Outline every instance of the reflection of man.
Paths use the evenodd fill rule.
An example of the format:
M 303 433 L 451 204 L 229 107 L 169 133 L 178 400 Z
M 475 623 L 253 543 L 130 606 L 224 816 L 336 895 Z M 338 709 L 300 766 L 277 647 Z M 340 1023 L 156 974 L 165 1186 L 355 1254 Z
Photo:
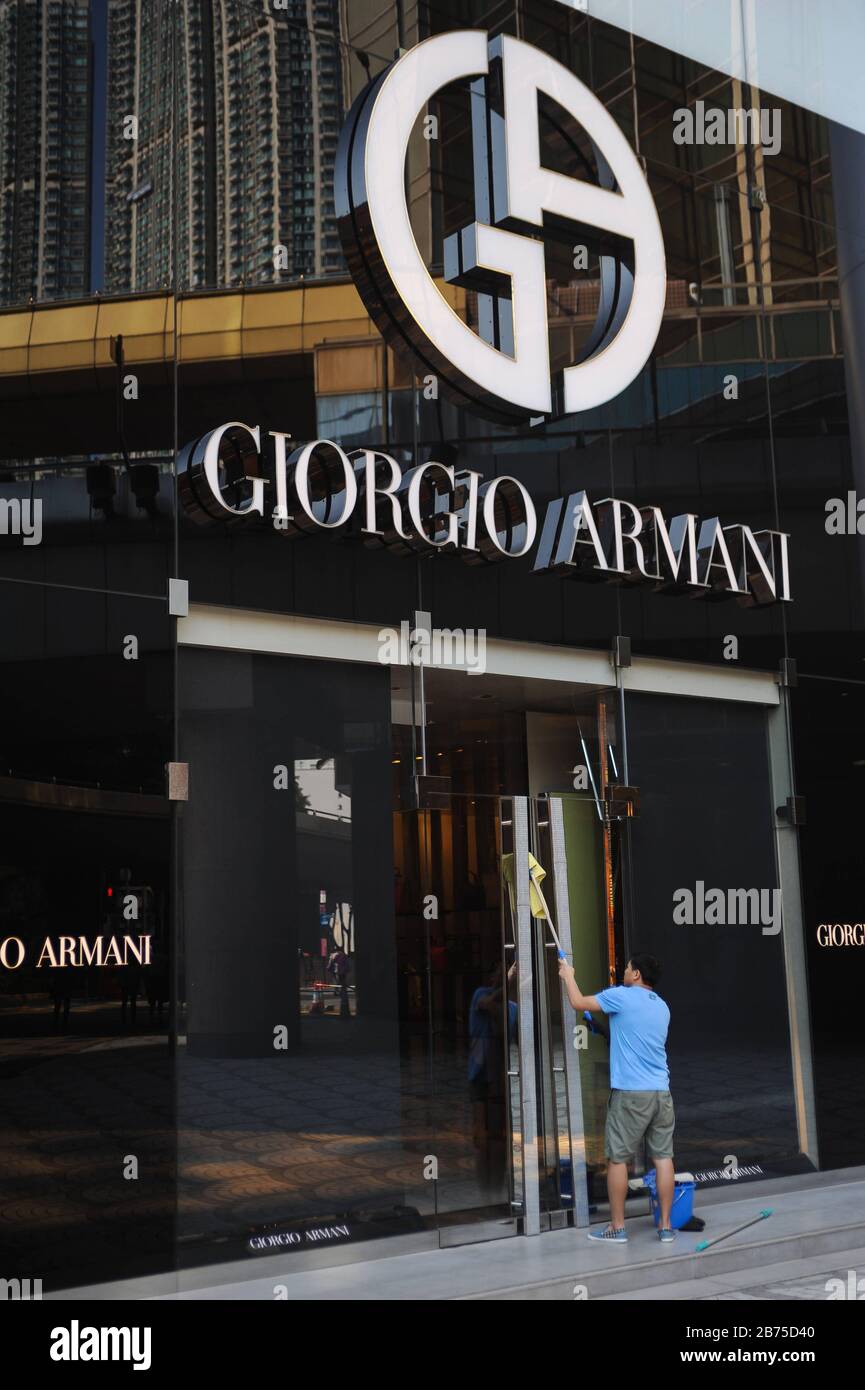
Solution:
M 583 995 L 575 981 L 573 967 L 562 960 L 558 968 L 574 1010 L 600 1012 L 610 1016 L 610 1068 L 611 1092 L 606 1121 L 605 1148 L 608 1161 L 607 1182 L 611 1216 L 608 1227 L 588 1232 L 590 1238 L 626 1243 L 624 1213 L 629 1163 L 645 1137 L 655 1167 L 660 1208 L 659 1238 L 666 1243 L 675 1237 L 669 1224 L 674 1192 L 673 1135 L 675 1120 L 665 1048 L 671 1011 L 655 990 L 661 968 L 654 955 L 636 952 L 625 967 L 622 986 L 602 990 L 596 995 Z
M 328 968 L 340 990 L 340 1017 L 350 1018 L 350 1010 L 348 988 L 348 978 L 350 967 L 349 956 L 340 948 L 331 954 L 328 963 Z
M 473 1113 L 473 1140 L 476 1152 L 476 1169 L 479 1183 L 494 1200 L 502 1196 L 505 1170 L 506 1056 L 503 1035 L 506 1003 L 508 1039 L 512 1037 L 516 1026 L 517 1008 L 515 1003 L 504 998 L 502 963 L 498 963 L 489 975 L 488 982 L 474 991 L 469 1012 L 469 1044 L 468 1073 Z M 515 963 L 507 973 L 507 987 L 513 983 L 516 971 Z

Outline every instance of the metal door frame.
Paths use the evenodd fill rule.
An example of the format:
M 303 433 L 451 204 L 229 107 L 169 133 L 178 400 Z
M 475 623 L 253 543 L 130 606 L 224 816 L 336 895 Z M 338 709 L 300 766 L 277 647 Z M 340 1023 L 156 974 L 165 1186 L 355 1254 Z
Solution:
M 530 834 L 529 797 L 511 797 L 515 862 L 514 891 L 515 945 L 518 970 L 519 1027 L 519 1114 L 514 1117 L 513 1171 L 522 1179 L 521 1215 L 523 1235 L 539 1235 L 543 1227 L 540 1198 L 538 1068 L 540 1062 L 535 1039 L 553 1039 L 547 1007 L 547 980 L 533 965 L 536 960 L 543 962 L 547 946 L 539 921 L 536 926 L 531 913 L 529 870 Z M 571 1043 L 576 1016 L 561 983 L 561 998 L 563 1081 L 573 1199 L 572 1206 L 558 1209 L 567 1216 L 573 1213 L 574 1223 L 581 1228 L 589 1225 L 588 1195 L 583 1112 L 578 1057 Z M 572 954 L 564 828 L 561 799 L 548 799 L 553 858 L 552 871 L 557 930 L 566 955 Z M 556 1163 L 561 1161 L 558 1109 L 559 1093 L 553 1049 L 549 1049 L 549 1076 L 555 1108 L 554 1124 Z

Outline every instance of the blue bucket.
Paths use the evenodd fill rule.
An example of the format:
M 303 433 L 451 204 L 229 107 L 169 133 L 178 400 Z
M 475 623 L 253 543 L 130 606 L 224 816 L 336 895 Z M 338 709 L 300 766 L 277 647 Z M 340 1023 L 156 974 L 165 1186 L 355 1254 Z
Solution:
M 676 1182 L 674 1186 L 674 1197 L 671 1211 L 670 1224 L 672 1229 L 681 1229 L 690 1219 L 693 1213 L 694 1181 L 685 1182 Z M 660 1216 L 660 1205 L 658 1201 L 655 1170 L 649 1170 L 642 1177 L 650 1196 L 654 1223 L 658 1227 Z

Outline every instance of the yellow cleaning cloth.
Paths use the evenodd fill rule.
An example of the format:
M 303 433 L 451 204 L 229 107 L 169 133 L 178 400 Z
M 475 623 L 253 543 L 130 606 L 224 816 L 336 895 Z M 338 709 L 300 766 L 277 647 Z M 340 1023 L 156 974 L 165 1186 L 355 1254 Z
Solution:
M 533 855 L 528 853 L 530 884 L 530 908 L 532 916 L 537 919 L 546 919 L 546 914 L 541 897 L 535 885 L 541 883 L 546 876 L 546 871 Z M 508 885 L 512 908 L 514 899 L 514 853 L 503 855 L 502 864 L 502 872 Z

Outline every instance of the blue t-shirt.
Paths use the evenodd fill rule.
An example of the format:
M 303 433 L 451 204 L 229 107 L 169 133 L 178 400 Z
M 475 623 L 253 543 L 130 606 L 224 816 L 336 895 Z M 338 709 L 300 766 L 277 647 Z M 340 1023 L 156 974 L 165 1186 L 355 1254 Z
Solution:
M 669 1075 L 665 1047 L 670 1017 L 669 1008 L 658 994 L 639 985 L 609 987 L 596 995 L 603 1013 L 611 1015 L 610 1032 L 610 1083 L 612 1089 L 631 1090 L 669 1090 Z

